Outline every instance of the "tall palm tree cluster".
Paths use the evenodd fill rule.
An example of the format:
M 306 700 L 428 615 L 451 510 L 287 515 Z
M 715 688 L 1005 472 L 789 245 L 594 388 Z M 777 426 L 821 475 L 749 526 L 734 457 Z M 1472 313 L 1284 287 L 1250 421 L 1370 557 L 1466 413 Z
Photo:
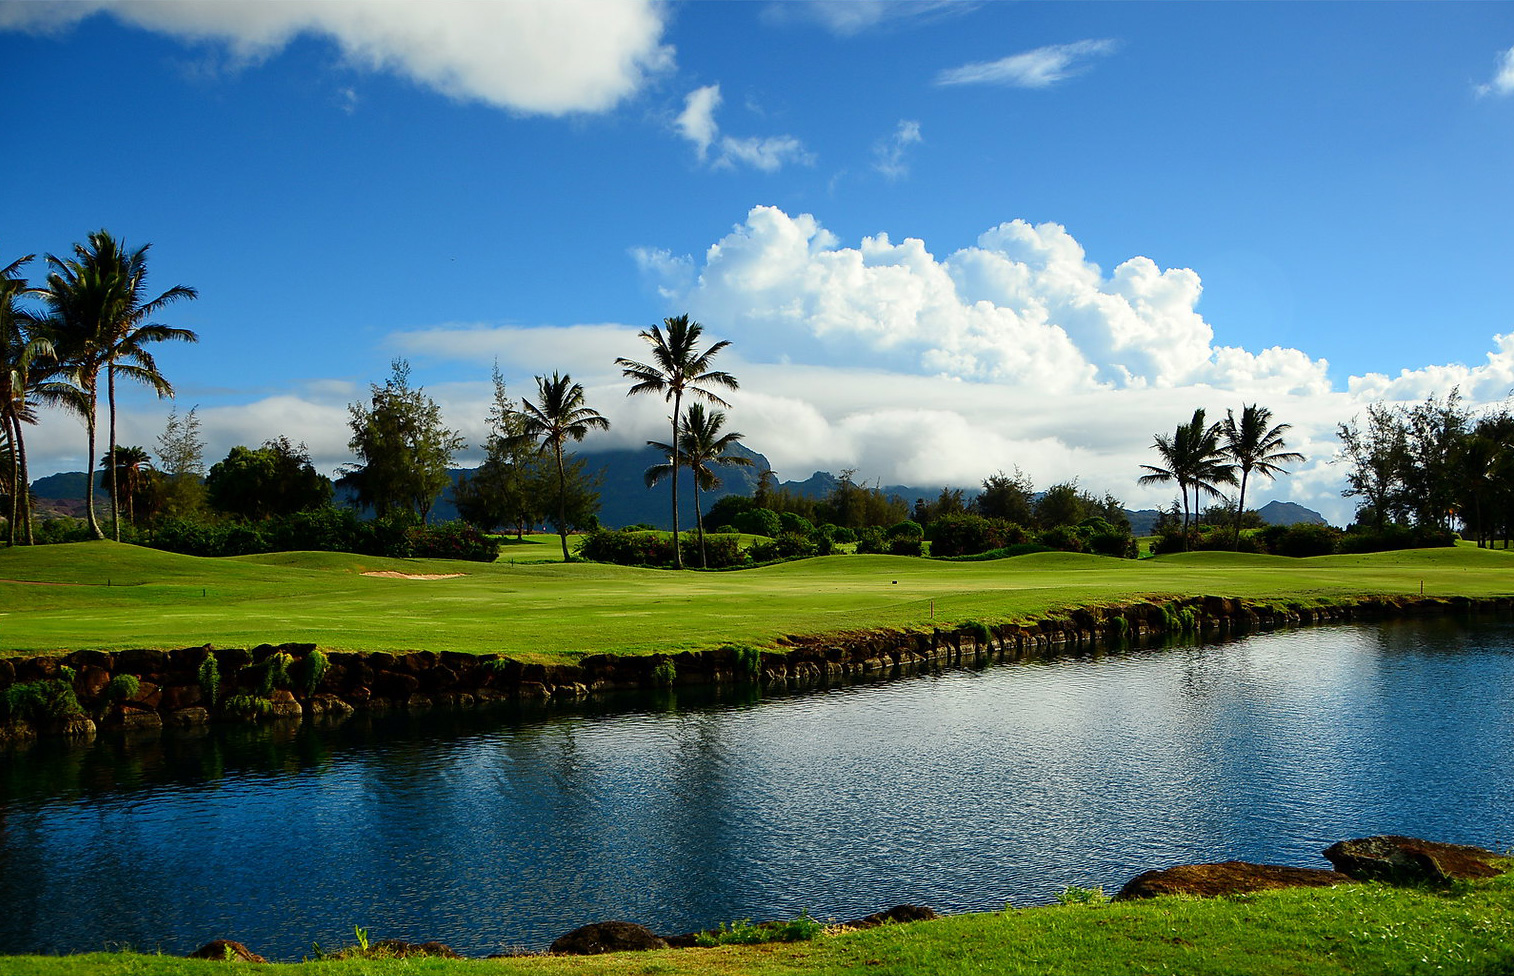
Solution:
M 1182 500 L 1185 549 L 1189 535 L 1191 517 L 1201 498 L 1223 498 L 1223 486 L 1238 486 L 1233 545 L 1238 546 L 1247 486 L 1252 473 L 1272 479 L 1285 472 L 1284 465 L 1304 461 L 1302 454 L 1286 450 L 1284 435 L 1291 425 L 1273 423 L 1270 409 L 1255 404 L 1244 405 L 1239 419 L 1229 409 L 1225 420 L 1206 425 L 1206 412 L 1203 408 L 1196 409 L 1189 423 L 1179 424 L 1172 435 L 1157 433 L 1152 446 L 1160 456 L 1162 465 L 1141 465 L 1147 473 L 1138 479 L 1140 485 L 1176 482 Z
M 148 244 L 134 250 L 102 229 L 74 246 L 72 257 L 45 256 L 47 274 L 43 287 L 29 287 L 20 270 L 35 257 L 29 254 L 0 271 L 0 460 L 8 466 L 3 481 L 10 486 L 10 543 L 33 541 L 23 425 L 36 424 L 36 404 L 53 404 L 81 417 L 87 437 L 86 518 L 95 538 L 106 537 L 96 514 L 94 494 L 99 386 L 104 378 L 108 412 L 108 449 L 101 461 L 107 471 L 113 536 L 119 541 L 122 493 L 147 461 L 117 447 L 117 380 L 141 383 L 162 397 L 171 397 L 174 389 L 158 368 L 150 347 L 162 341 L 194 342 L 199 337 L 192 331 L 149 321 L 170 304 L 198 297 L 195 289 L 179 284 L 149 300 L 146 283 Z M 38 309 L 22 304 L 28 298 L 41 303 Z
M 638 334 L 651 347 L 647 363 L 620 357 L 614 362 L 633 383 L 627 395 L 659 394 L 672 405 L 669 442 L 647 441 L 668 459 L 648 469 L 644 478 L 649 488 L 666 479 L 671 482 L 674 561 L 677 568 L 684 568 L 679 540 L 678 473 L 685 466 L 692 473 L 701 564 L 707 563 L 698 493 L 720 487 L 715 466 L 751 464 L 750 459 L 726 453 L 743 435 L 735 432 L 722 433 L 727 416 L 719 409 L 707 414 L 702 403 L 694 402 L 684 407 L 685 399 L 700 400 L 722 407 L 730 406 L 714 390 L 740 388 L 735 376 L 712 368 L 712 360 L 731 343 L 722 340 L 700 350 L 703 327 L 685 315 L 670 318 Z M 537 401 L 522 398 L 518 413 L 520 420 L 513 442 L 554 458 L 558 477 L 558 525 L 564 559 L 569 558 L 567 542 L 567 478 L 563 452 L 567 441 L 581 442 L 591 430 L 608 430 L 609 421 L 586 403 L 584 389 L 567 375 L 554 372 L 551 377 L 536 375 Z

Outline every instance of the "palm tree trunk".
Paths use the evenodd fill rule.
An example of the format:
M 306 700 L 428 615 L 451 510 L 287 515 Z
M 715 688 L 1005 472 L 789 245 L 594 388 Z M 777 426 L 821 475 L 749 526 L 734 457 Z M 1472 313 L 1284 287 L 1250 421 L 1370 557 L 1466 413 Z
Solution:
M 32 510 L 29 482 L 29 473 L 27 459 L 19 417 L 12 417 L 15 428 L 15 446 L 19 464 L 20 483 L 21 513 L 24 521 L 25 545 L 34 545 Z
M 94 482 L 96 439 L 96 408 L 97 402 L 94 385 L 92 382 L 87 395 L 87 413 L 85 420 L 87 439 L 86 513 L 88 526 L 94 539 L 104 539 L 104 534 L 96 517 L 94 501 Z
M 672 437 L 669 443 L 672 448 L 672 490 L 672 516 L 674 563 L 675 569 L 683 569 L 679 540 L 678 503 L 679 457 L 678 430 L 681 402 L 681 392 L 675 391 L 674 402 L 674 412 L 672 420 Z
M 11 465 L 8 522 L 8 544 L 13 547 L 17 544 L 17 526 L 19 511 L 18 494 L 20 490 L 20 470 L 18 454 L 15 445 L 14 427 L 9 413 L 0 413 L 0 432 L 10 444 Z
M 109 432 L 109 464 L 111 509 L 114 541 L 120 542 L 120 513 L 118 479 L 115 387 L 114 379 L 115 371 L 113 366 L 107 366 Z
M 1183 537 L 1184 541 L 1183 550 L 1186 553 L 1189 549 L 1189 525 L 1190 519 L 1187 487 L 1185 483 L 1181 482 L 1179 484 L 1183 505 L 1184 512 L 1183 527 Z
M 702 509 L 700 500 L 699 473 L 694 471 L 694 495 L 696 507 L 696 521 L 702 569 L 708 569 L 708 564 L 702 520 Z
M 1249 471 L 1243 467 L 1235 517 L 1235 523 L 1233 549 L 1239 552 L 1239 538 L 1242 517 L 1244 510 L 1244 502 Z
M 559 444 L 554 447 L 559 480 L 559 531 L 564 563 L 569 562 L 569 557 L 567 538 L 566 503 L 566 482 L 561 445 Z

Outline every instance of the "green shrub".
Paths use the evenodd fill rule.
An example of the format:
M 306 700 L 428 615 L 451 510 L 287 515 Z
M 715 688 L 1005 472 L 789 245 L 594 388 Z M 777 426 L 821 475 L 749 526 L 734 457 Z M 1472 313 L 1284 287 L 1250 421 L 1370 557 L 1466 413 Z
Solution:
M 731 645 L 736 654 L 737 672 L 750 677 L 756 677 L 760 669 L 760 650 L 749 645 Z
M 275 688 L 288 688 L 291 684 L 290 666 L 293 662 L 292 656 L 286 652 L 278 651 L 269 655 L 263 662 L 243 668 L 241 672 L 243 683 L 252 685 L 261 697 L 269 697 Z
M 13 684 L 0 693 L 0 718 L 6 721 L 21 720 L 43 722 L 67 718 L 84 714 L 70 683 L 59 679 L 44 679 Z
M 441 558 L 485 562 L 493 562 L 498 556 L 498 542 L 476 527 L 460 520 L 454 520 L 434 525 L 415 526 L 407 531 L 408 542 L 413 556 L 419 558 Z
M 1454 547 L 1457 536 L 1449 530 L 1430 527 L 1389 525 L 1380 530 L 1369 529 L 1352 525 L 1338 540 L 1338 552 L 1354 554 L 1420 548 Z
M 214 654 L 207 653 L 206 658 L 202 661 L 197 670 L 197 680 L 203 695 L 212 708 L 217 704 L 221 681 L 218 662 Z
M 37 544 L 60 544 L 87 541 L 93 537 L 85 520 L 68 517 L 61 517 L 37 521 L 34 530 L 34 539 Z
M 834 531 L 830 534 L 834 543 L 841 544 L 849 544 L 858 542 L 858 536 L 856 531 L 849 527 L 843 526 L 832 526 Z
M 674 565 L 672 537 L 661 532 L 630 529 L 613 530 L 597 529 L 587 534 L 577 546 L 576 556 L 590 561 L 620 565 L 666 568 Z
M 127 674 L 118 674 L 111 679 L 106 688 L 106 697 L 113 701 L 122 701 L 130 699 L 137 695 L 140 689 L 140 681 L 135 675 Z
M 979 621 L 970 621 L 961 625 L 960 631 L 965 635 L 972 637 L 975 642 L 980 645 L 989 645 L 992 640 L 992 632 L 987 625 Z
M 888 550 L 890 554 L 904 556 L 921 556 L 924 551 L 924 544 L 922 539 L 906 537 L 896 537 L 888 540 Z
M 1334 554 L 1338 549 L 1342 535 L 1340 530 L 1328 525 L 1300 523 L 1288 526 L 1271 526 L 1261 531 L 1262 538 L 1271 554 L 1299 558 Z
M 314 694 L 324 676 L 329 668 L 329 660 L 326 654 L 318 648 L 314 648 L 301 660 L 298 667 L 299 675 L 298 682 L 307 697 Z
M 1058 903 L 1064 905 L 1096 905 L 1106 903 L 1108 899 L 1101 887 L 1085 888 L 1074 886 L 1067 886 L 1058 896 Z
M 1040 531 L 1036 537 L 1036 541 L 1042 545 L 1060 551 L 1081 553 L 1087 551 L 1087 544 L 1083 536 L 1076 526 L 1066 525 L 1060 525 Z
M 656 686 L 666 687 L 673 685 L 676 680 L 676 666 L 672 659 L 664 657 L 655 664 L 651 672 L 651 679 Z
M 753 508 L 738 514 L 731 522 L 742 533 L 772 537 L 778 536 L 783 530 L 781 519 L 777 513 L 767 508 Z
M 784 533 L 795 533 L 805 535 L 811 535 L 815 530 L 814 525 L 807 519 L 793 512 L 783 512 L 779 514 L 780 531 Z
M 239 694 L 231 697 L 226 700 L 223 707 L 224 712 L 250 719 L 259 718 L 268 714 L 272 711 L 272 703 L 267 696 L 243 694 Z
M 978 554 L 1028 541 L 1029 535 L 1022 526 L 1002 519 L 963 514 L 943 516 L 930 524 L 927 534 L 931 541 L 931 553 L 933 557 L 947 558 Z
M 884 535 L 891 540 L 904 538 L 918 541 L 924 539 L 924 529 L 920 524 L 911 520 L 904 520 L 889 527 Z
M 721 924 L 718 931 L 701 933 L 696 936 L 696 944 L 707 947 L 723 945 L 742 945 L 813 940 L 824 932 L 825 926 L 810 916 L 807 911 L 802 911 L 798 917 L 788 921 L 754 924 L 750 919 Z
M 702 557 L 697 533 L 688 532 L 680 534 L 680 544 L 684 567 L 704 567 L 712 569 L 724 569 L 742 565 L 746 558 L 740 547 L 740 536 L 733 533 L 706 533 L 704 537 L 704 553 Z
M 748 552 L 755 563 L 764 563 L 797 558 L 805 558 L 817 555 L 818 548 L 808 535 L 785 532 L 768 542 L 755 543 Z
M 1135 558 L 1138 551 L 1137 544 L 1129 529 L 1128 524 L 1121 526 L 1114 525 L 1102 517 L 1096 516 L 1080 522 L 1077 527 L 1077 533 L 1085 545 L 1085 551 L 1095 554 L 1119 558 Z

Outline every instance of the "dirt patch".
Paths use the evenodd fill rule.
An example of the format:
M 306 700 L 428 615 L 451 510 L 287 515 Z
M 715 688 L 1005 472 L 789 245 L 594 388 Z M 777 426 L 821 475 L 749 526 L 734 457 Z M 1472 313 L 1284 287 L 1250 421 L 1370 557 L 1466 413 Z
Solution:
M 435 580 L 457 578 L 469 575 L 460 573 L 446 574 L 407 574 L 394 571 L 373 571 L 361 573 L 362 576 L 411 580 Z
M 68 582 L 36 581 L 29 580 L 0 579 L 0 582 L 9 583 L 14 583 L 24 585 L 53 586 L 78 586 L 93 585 L 84 583 Z

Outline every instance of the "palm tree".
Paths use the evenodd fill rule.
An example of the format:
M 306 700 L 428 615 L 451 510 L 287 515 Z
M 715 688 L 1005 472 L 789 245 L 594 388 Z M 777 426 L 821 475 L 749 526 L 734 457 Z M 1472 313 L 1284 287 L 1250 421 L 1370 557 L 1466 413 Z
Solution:
M 722 407 L 730 405 L 707 387 L 719 386 L 734 390 L 739 386 L 737 380 L 726 372 L 710 370 L 711 361 L 730 342 L 723 340 L 700 352 L 695 350 L 704 328 L 684 315 L 664 319 L 666 334 L 656 325 L 638 334 L 652 347 L 652 364 L 646 364 L 619 357 L 614 363 L 622 367 L 624 377 L 634 381 L 628 396 L 644 393 L 658 393 L 673 404 L 671 419 L 672 442 L 676 445 L 683 398 L 686 394 Z M 672 518 L 675 568 L 683 568 L 678 542 L 678 470 L 681 460 L 676 450 L 670 453 L 672 469 Z
M 118 481 L 124 487 L 126 502 L 128 523 L 134 525 L 134 500 L 141 490 L 144 472 L 152 470 L 150 455 L 140 446 L 125 447 L 117 445 L 99 461 L 102 466 L 108 468 L 114 464 L 113 479 Z
M 1179 424 L 1172 437 L 1160 434 L 1155 435 L 1153 446 L 1167 467 L 1141 465 L 1149 473 L 1137 479 L 1139 484 L 1144 485 L 1175 481 L 1180 489 L 1184 511 L 1183 530 L 1185 551 L 1187 549 L 1190 519 L 1189 490 L 1192 489 L 1195 506 L 1201 496 L 1222 497 L 1217 485 L 1235 484 L 1234 466 L 1226 462 L 1227 454 L 1219 444 L 1220 424 L 1205 425 L 1205 410 L 1199 407 L 1188 424 Z
M 1306 460 L 1301 453 L 1283 450 L 1286 446 L 1282 435 L 1292 426 L 1284 423 L 1269 427 L 1272 417 L 1270 409 L 1254 404 L 1244 405 L 1239 423 L 1231 410 L 1227 410 L 1227 417 L 1221 426 L 1221 433 L 1225 440 L 1224 450 L 1240 470 L 1239 493 L 1236 509 L 1234 545 L 1238 551 L 1241 519 L 1244 512 L 1244 503 L 1248 478 L 1253 470 L 1271 480 L 1286 472 L 1282 465 L 1288 463 L 1298 463 Z
M 566 496 L 567 489 L 563 455 L 564 442 L 569 438 L 580 443 L 590 430 L 609 430 L 610 422 L 586 404 L 582 385 L 572 382 L 569 375 L 554 373 L 551 378 L 536 376 L 539 405 L 523 398 L 521 402 L 523 418 L 520 433 L 513 440 L 534 445 L 538 454 L 550 452 L 554 455 L 558 475 L 559 497 L 559 512 L 558 525 L 564 561 L 568 561 Z
M 118 376 L 149 386 L 161 397 L 171 397 L 174 389 L 160 371 L 146 346 L 161 341 L 196 342 L 196 333 L 146 321 L 174 301 L 197 298 L 197 290 L 179 284 L 151 300 L 145 300 L 146 257 L 151 244 L 132 251 L 103 229 L 89 235 L 87 244 L 75 244 L 74 259 L 65 260 L 50 254 L 46 258 L 51 269 L 44 295 L 60 358 L 67 364 L 70 379 L 80 392 L 88 442 L 87 509 L 89 525 L 96 538 L 104 538 L 94 511 L 93 483 L 99 372 L 106 373 L 109 417 L 109 444 L 116 445 L 116 380 Z M 115 535 L 119 541 L 119 488 L 116 465 L 110 464 L 110 488 Z
M 698 537 L 702 568 L 708 568 L 702 521 L 702 510 L 699 496 L 700 490 L 710 490 L 720 487 L 722 482 L 711 466 L 751 466 L 751 458 L 724 453 L 744 436 L 736 432 L 721 434 L 727 416 L 722 411 L 715 411 L 707 416 L 703 405 L 695 403 L 687 408 L 676 451 L 671 445 L 649 441 L 649 445 L 667 454 L 670 462 L 652 466 L 645 473 L 646 484 L 650 488 L 663 478 L 676 473 L 676 466 L 680 461 L 689 467 L 693 476 Z
M 33 543 L 29 483 L 22 423 L 35 423 L 35 416 L 27 399 L 32 383 L 34 364 L 52 354 L 52 346 L 39 332 L 39 320 L 33 313 L 17 304 L 21 296 L 33 293 L 19 273 L 22 266 L 34 258 L 29 254 L 0 269 L 0 436 L 9 446 L 9 481 L 11 485 L 8 530 L 10 545 L 17 544 L 18 527 L 23 528 L 26 544 Z

